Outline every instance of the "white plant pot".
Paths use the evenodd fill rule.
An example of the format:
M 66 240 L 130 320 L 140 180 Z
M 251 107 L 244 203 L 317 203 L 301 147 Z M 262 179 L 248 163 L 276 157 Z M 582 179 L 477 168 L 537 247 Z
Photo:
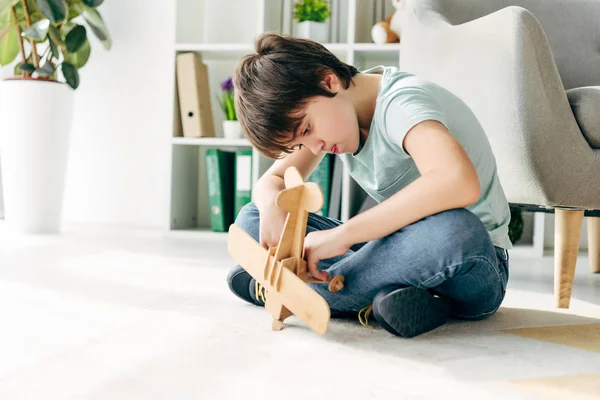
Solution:
M 297 23 L 296 32 L 296 36 L 300 38 L 307 39 L 323 43 L 328 41 L 328 34 L 327 23 L 323 22 L 305 21 Z
M 229 139 L 239 139 L 243 137 L 241 126 L 239 121 L 235 120 L 224 120 L 223 123 L 224 138 Z
M 0 80 L 0 157 L 3 187 L 5 217 L 7 226 L 19 232 L 34 233 L 58 233 L 61 229 L 63 198 L 72 120 L 74 91 L 65 84 L 54 82 L 31 80 Z

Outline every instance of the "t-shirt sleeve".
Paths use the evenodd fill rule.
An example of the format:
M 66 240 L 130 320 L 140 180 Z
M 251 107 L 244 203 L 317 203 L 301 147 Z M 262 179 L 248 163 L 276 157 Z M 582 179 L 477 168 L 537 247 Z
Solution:
M 403 146 L 404 138 L 411 128 L 420 123 L 427 120 L 436 120 L 446 126 L 444 113 L 439 103 L 433 95 L 427 88 L 419 86 L 407 86 L 399 89 L 394 92 L 393 96 L 389 102 L 384 115 L 385 131 L 389 141 L 395 144 L 408 156 L 409 156 Z

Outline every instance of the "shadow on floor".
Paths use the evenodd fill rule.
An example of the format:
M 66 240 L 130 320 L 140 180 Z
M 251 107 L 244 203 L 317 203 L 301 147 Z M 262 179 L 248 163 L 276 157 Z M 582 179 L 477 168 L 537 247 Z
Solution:
M 589 318 L 560 312 L 554 312 L 531 309 L 507 308 L 501 307 L 498 312 L 486 320 L 473 322 L 452 320 L 444 326 L 414 338 L 409 339 L 393 336 L 373 322 L 374 329 L 365 328 L 356 320 L 346 318 L 331 320 L 329 332 L 323 338 L 353 349 L 390 357 L 396 357 L 433 367 L 444 368 L 446 372 L 462 379 L 518 379 L 526 377 L 528 373 L 534 375 L 542 371 L 555 372 L 571 363 L 576 366 L 590 365 L 591 357 L 598 357 L 592 364 L 600 365 L 600 353 L 590 352 L 568 346 L 515 335 L 502 331 L 520 328 L 594 324 L 600 335 L 600 319 Z M 559 359 L 562 366 L 556 366 Z

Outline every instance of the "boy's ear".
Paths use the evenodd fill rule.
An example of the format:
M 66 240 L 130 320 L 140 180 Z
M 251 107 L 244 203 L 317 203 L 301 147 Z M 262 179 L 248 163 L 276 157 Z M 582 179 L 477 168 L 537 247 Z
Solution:
M 336 74 L 332 72 L 327 72 L 321 81 L 321 85 L 330 92 L 335 93 L 339 92 L 339 91 L 341 87 L 340 81 Z

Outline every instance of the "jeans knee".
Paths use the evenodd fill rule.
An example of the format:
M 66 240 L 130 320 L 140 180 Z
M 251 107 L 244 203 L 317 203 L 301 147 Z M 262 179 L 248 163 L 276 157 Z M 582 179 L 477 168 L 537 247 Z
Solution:
M 470 246 L 478 245 L 487 246 L 491 244 L 491 240 L 487 231 L 481 220 L 472 212 L 464 208 L 458 208 L 445 211 L 434 215 L 432 219 L 433 229 L 440 235 L 440 239 L 446 241 L 461 241 L 468 242 Z
M 258 209 L 254 203 L 250 202 L 245 205 L 240 211 L 236 217 L 235 224 L 254 237 L 256 232 L 256 237 L 258 236 L 259 226 L 259 213 Z
M 435 214 L 424 219 L 414 226 L 415 231 L 407 237 L 414 237 L 411 250 L 417 254 L 420 259 L 441 265 L 460 265 L 465 266 L 473 264 L 477 259 L 484 257 L 495 261 L 495 250 L 489 234 L 480 219 L 470 211 L 465 209 L 452 209 Z M 472 259 L 473 262 L 466 262 Z

